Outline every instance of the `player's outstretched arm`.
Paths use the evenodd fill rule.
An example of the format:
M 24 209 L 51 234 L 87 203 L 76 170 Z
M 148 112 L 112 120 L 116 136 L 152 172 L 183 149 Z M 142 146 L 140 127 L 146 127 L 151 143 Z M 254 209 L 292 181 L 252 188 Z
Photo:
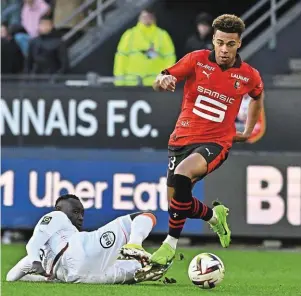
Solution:
M 153 89 L 156 91 L 169 91 L 174 92 L 175 90 L 177 79 L 173 76 L 171 75 L 159 74 L 153 84 Z
M 243 133 L 239 132 L 236 133 L 236 135 L 233 140 L 235 142 L 244 142 L 248 140 L 248 139 L 251 135 L 256 124 L 257 123 L 261 113 L 263 107 L 264 93 L 263 91 L 259 96 L 255 98 L 251 98 L 248 109 L 248 113 L 247 120 L 244 132 Z
M 30 269 L 32 265 L 30 260 L 28 256 L 27 256 L 23 258 L 7 273 L 6 280 L 7 281 L 17 281 L 19 280 L 26 275 L 26 274 Z
M 11 281 L 9 282 L 21 280 L 22 281 L 29 281 L 36 282 L 45 281 L 48 279 L 43 276 L 37 275 L 28 275 L 27 273 L 31 270 L 32 266 L 32 262 L 30 260 L 28 256 L 27 256 L 23 258 L 8 272 L 6 277 L 6 281 Z

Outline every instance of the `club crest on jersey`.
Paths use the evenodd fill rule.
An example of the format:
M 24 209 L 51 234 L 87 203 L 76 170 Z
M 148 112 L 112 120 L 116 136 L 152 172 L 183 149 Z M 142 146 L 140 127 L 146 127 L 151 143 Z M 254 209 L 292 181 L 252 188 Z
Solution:
M 237 79 L 234 84 L 234 88 L 237 89 L 241 88 L 240 87 L 240 83 Z
M 52 219 L 53 218 L 49 216 L 45 216 L 41 222 L 40 224 L 43 225 L 48 225 Z

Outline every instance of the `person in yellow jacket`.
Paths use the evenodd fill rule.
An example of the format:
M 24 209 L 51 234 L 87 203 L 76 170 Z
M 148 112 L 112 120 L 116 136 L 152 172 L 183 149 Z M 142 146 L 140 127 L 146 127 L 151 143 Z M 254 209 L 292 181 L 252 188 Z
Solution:
M 116 79 L 115 84 L 117 86 L 136 86 L 138 85 L 151 86 L 156 77 L 157 73 L 173 65 L 176 61 L 175 50 L 172 40 L 167 32 L 156 25 L 156 19 L 154 14 L 152 11 L 145 9 L 140 13 L 139 20 L 136 26 L 127 30 L 122 36 L 118 45 L 117 51 L 115 55 L 114 68 L 114 75 Z

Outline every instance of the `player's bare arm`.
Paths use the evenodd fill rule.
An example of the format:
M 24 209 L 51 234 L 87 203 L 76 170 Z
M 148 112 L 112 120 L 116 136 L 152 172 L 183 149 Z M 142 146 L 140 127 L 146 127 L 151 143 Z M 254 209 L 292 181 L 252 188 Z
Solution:
M 171 75 L 159 74 L 153 84 L 153 89 L 156 91 L 169 91 L 173 92 L 175 91 L 177 79 L 173 76 Z
M 251 135 L 256 124 L 257 123 L 263 107 L 264 93 L 263 91 L 258 97 L 252 98 L 249 104 L 247 120 L 244 132 L 243 133 L 239 132 L 238 131 L 233 140 L 235 142 L 244 142 L 248 140 L 248 139 Z

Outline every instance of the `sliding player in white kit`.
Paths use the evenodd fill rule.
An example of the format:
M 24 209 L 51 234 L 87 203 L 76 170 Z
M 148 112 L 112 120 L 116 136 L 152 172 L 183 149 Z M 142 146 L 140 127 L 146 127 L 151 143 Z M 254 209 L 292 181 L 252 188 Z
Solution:
M 149 273 L 138 280 L 136 276 L 147 264 L 150 254 L 143 249 L 142 243 L 149 234 L 156 222 L 155 216 L 149 212 L 145 213 L 141 212 L 120 217 L 93 232 L 80 232 L 84 216 L 84 208 L 78 197 L 69 194 L 60 197 L 56 202 L 54 211 L 42 217 L 35 227 L 33 235 L 26 246 L 27 256 L 20 260 L 7 274 L 6 281 L 54 281 L 78 283 L 98 283 L 107 284 L 130 283 L 148 280 L 156 280 L 163 276 L 164 270 L 158 270 L 153 273 Z

